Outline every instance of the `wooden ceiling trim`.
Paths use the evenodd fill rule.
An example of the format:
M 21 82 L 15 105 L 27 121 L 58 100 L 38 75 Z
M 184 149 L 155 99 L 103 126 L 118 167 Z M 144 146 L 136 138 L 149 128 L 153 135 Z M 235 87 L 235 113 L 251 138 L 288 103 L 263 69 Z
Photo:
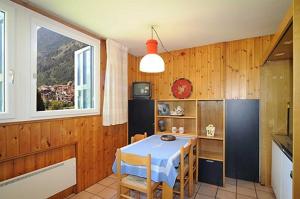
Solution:
M 280 24 L 279 25 L 278 29 L 273 38 L 270 44 L 270 46 L 266 52 L 264 53 L 261 65 L 265 64 L 265 62 L 266 62 L 273 51 L 279 43 L 281 39 L 285 33 L 292 23 L 293 21 L 293 6 L 291 5 L 284 17 Z

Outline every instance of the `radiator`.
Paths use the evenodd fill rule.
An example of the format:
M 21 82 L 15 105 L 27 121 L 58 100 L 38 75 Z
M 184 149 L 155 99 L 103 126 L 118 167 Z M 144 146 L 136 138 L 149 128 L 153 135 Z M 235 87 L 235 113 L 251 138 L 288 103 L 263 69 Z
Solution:
M 63 162 L 58 163 L 23 175 L 0 182 L 0 199 L 42 199 L 47 198 L 72 186 L 76 184 L 76 160 L 74 157 Z

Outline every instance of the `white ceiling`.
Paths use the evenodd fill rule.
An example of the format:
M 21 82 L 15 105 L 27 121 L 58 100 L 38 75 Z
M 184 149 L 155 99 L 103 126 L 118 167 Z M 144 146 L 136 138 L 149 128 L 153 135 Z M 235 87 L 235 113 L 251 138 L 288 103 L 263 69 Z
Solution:
M 274 33 L 292 1 L 290 0 L 150 0 L 44 0 L 27 0 L 31 3 L 43 9 L 47 10 L 72 23 L 80 26 L 102 37 L 116 40 L 128 46 L 131 54 L 138 55 L 142 55 L 146 52 L 145 47 L 145 41 L 151 37 L 150 28 L 152 24 L 157 25 L 158 32 L 166 48 L 170 50 L 192 47 L 206 44 L 252 37 Z M 160 45 L 160 52 L 163 51 Z

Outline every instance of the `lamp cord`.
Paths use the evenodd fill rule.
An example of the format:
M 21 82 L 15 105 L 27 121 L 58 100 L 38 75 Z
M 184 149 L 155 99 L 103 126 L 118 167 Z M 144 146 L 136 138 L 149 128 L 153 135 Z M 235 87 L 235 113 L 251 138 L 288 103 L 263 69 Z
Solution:
M 157 32 L 153 26 L 151 26 L 152 32 L 151 30 L 152 36 L 152 40 L 153 38 L 153 32 L 154 30 L 155 34 L 157 37 L 162 47 L 166 52 L 170 54 L 170 53 L 165 47 L 163 44 L 163 43 L 160 38 Z

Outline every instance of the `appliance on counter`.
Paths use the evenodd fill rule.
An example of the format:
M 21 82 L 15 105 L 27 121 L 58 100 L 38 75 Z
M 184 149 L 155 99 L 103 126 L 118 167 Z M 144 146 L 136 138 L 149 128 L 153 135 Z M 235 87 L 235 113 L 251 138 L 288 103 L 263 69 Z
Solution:
M 133 82 L 132 85 L 132 91 L 133 99 L 149 99 L 147 100 L 151 99 L 151 83 L 149 82 Z
M 292 129 L 293 125 L 293 110 L 292 105 L 291 107 L 289 103 L 288 102 L 287 115 L 287 135 L 291 138 L 289 139 L 293 139 L 293 127 Z

